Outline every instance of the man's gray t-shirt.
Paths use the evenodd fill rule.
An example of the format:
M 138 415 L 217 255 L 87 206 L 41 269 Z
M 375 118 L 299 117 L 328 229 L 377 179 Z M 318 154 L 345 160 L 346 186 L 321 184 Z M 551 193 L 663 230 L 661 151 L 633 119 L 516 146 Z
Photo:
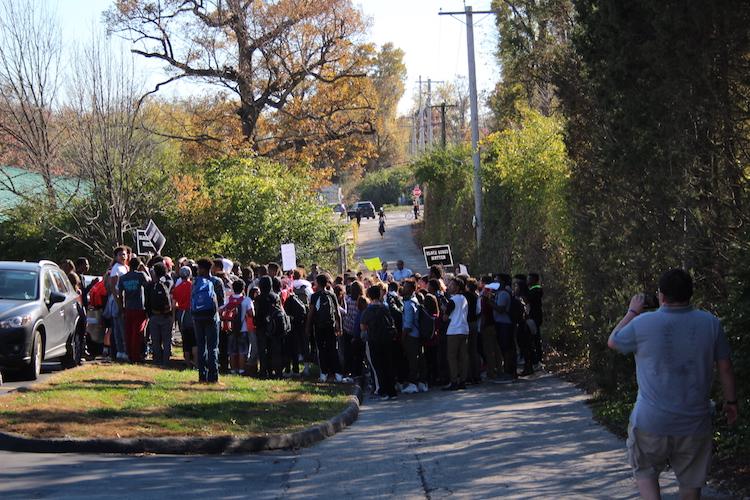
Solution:
M 512 324 L 512 321 L 509 314 L 511 305 L 511 295 L 506 289 L 502 288 L 495 293 L 495 304 L 500 307 L 503 312 L 499 312 L 493 308 L 493 318 L 496 323 Z
M 705 434 L 711 431 L 711 411 L 709 397 L 713 380 L 714 364 L 717 360 L 729 359 L 730 349 L 719 319 L 705 311 L 695 309 L 691 306 L 681 307 L 663 306 L 656 311 L 641 314 L 614 335 L 613 340 L 618 351 L 625 353 L 633 352 L 635 356 L 638 387 L 638 395 L 630 419 L 631 426 L 652 434 L 680 436 Z

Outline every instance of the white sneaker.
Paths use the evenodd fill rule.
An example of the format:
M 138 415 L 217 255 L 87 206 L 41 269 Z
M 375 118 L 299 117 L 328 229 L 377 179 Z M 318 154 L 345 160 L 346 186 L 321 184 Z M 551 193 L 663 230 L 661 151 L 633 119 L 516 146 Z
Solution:
M 416 385 L 415 385 L 411 383 L 404 387 L 401 392 L 405 394 L 413 394 L 418 392 L 419 390 Z
M 428 392 L 429 390 L 429 389 L 426 383 L 421 382 L 418 384 L 418 388 L 419 392 Z
M 320 382 L 324 383 L 326 382 L 328 377 L 327 374 L 323 373 L 321 373 L 319 379 Z
M 348 384 L 350 384 L 354 382 L 353 378 L 351 377 L 345 376 L 347 377 L 343 377 L 342 382 Z
M 337 373 L 335 373 L 334 378 L 335 378 L 335 382 L 340 383 L 343 381 L 343 378 L 341 374 Z

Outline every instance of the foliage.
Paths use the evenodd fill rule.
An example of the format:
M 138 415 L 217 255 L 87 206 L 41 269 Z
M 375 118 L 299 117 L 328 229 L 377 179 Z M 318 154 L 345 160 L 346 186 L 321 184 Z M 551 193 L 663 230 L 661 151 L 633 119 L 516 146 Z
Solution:
M 174 254 L 198 256 L 217 252 L 243 261 L 254 260 L 265 262 L 279 259 L 281 243 L 295 243 L 299 263 L 318 261 L 325 267 L 334 267 L 336 248 L 343 240 L 343 230 L 336 222 L 328 207 L 320 205 L 312 194 L 310 177 L 304 169 L 290 170 L 280 164 L 266 159 L 235 158 L 208 161 L 204 166 L 185 173 L 180 178 L 174 202 L 159 216 L 155 219 L 169 241 L 167 251 Z
M 564 122 L 556 117 L 546 117 L 537 112 L 526 109 L 519 112 L 523 118 L 518 127 L 491 134 L 483 142 L 482 175 L 484 199 L 484 240 L 480 255 L 477 259 L 473 238 L 466 237 L 473 233 L 472 221 L 473 211 L 472 169 L 469 149 L 465 147 L 434 151 L 415 162 L 416 179 L 426 185 L 424 244 L 450 243 L 456 260 L 468 264 L 472 273 L 486 272 L 541 273 L 547 290 L 546 298 L 549 330 L 544 335 L 554 340 L 557 347 L 579 347 L 582 342 L 577 326 L 580 321 L 581 289 L 572 252 L 571 223 L 568 212 L 567 199 L 570 170 L 563 139 Z
M 414 184 L 414 178 L 412 172 L 406 165 L 402 167 L 394 167 L 367 173 L 355 188 L 359 199 L 372 201 L 375 206 L 378 207 L 388 204 L 397 204 L 401 196 L 409 197 Z

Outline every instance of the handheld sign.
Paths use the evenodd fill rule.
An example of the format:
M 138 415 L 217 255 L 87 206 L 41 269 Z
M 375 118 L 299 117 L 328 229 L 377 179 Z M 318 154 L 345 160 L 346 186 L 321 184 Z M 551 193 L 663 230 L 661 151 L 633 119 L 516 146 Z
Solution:
M 160 254 L 165 244 L 166 240 L 163 234 L 152 220 L 149 220 L 148 224 L 145 231 L 146 234 L 156 251 L 155 253 Z
M 283 271 L 287 271 L 295 269 L 297 265 L 296 260 L 296 251 L 295 246 L 292 242 L 288 244 L 281 244 L 282 269 Z
M 379 257 L 374 257 L 376 258 L 363 259 L 363 262 L 368 270 L 373 271 L 377 271 L 381 269 L 382 265 L 381 261 Z
M 453 261 L 451 251 L 449 245 L 437 245 L 431 246 L 423 247 L 424 256 L 427 267 L 434 265 L 453 266 Z
M 145 256 L 157 254 L 157 250 L 148 236 L 145 230 L 138 229 L 135 231 L 136 253 L 139 256 Z

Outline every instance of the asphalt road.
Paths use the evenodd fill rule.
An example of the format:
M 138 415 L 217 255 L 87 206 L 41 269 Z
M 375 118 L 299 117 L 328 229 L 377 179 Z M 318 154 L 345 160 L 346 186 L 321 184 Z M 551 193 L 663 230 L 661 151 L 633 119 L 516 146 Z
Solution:
M 405 260 L 405 266 L 414 272 L 425 273 L 427 269 L 421 248 L 415 242 L 413 236 L 413 228 L 414 220 L 410 211 L 396 210 L 386 211 L 386 230 L 382 239 L 378 232 L 378 219 L 362 219 L 359 231 L 359 240 L 355 254 L 355 258 L 361 263 L 363 258 L 379 257 L 383 261 L 388 262 L 390 270 L 396 270 L 396 261 L 400 259 Z
M 21 380 L 17 374 L 13 373 L 3 373 L 3 384 L 0 385 L 0 395 L 17 390 L 19 388 L 32 386 L 32 384 L 42 382 L 46 380 L 53 374 L 63 369 L 59 362 L 44 362 L 42 365 L 41 373 L 36 381 L 31 381 Z
M 379 497 L 429 499 L 446 498 L 635 498 L 635 487 L 625 461 L 625 444 L 593 421 L 584 396 L 577 388 L 552 376 L 547 375 L 510 385 L 485 384 L 460 392 L 431 391 L 427 394 L 403 395 L 396 402 L 367 401 L 358 420 L 352 427 L 310 448 L 295 451 L 262 453 L 257 455 L 208 457 L 80 455 L 49 455 L 0 452 L 0 499 L 64 498 L 136 498 L 140 499 L 237 498 L 270 499 L 293 498 L 368 498 Z M 665 498 L 676 498 L 676 486 L 670 473 L 662 481 Z M 726 498 L 709 491 L 704 498 Z

